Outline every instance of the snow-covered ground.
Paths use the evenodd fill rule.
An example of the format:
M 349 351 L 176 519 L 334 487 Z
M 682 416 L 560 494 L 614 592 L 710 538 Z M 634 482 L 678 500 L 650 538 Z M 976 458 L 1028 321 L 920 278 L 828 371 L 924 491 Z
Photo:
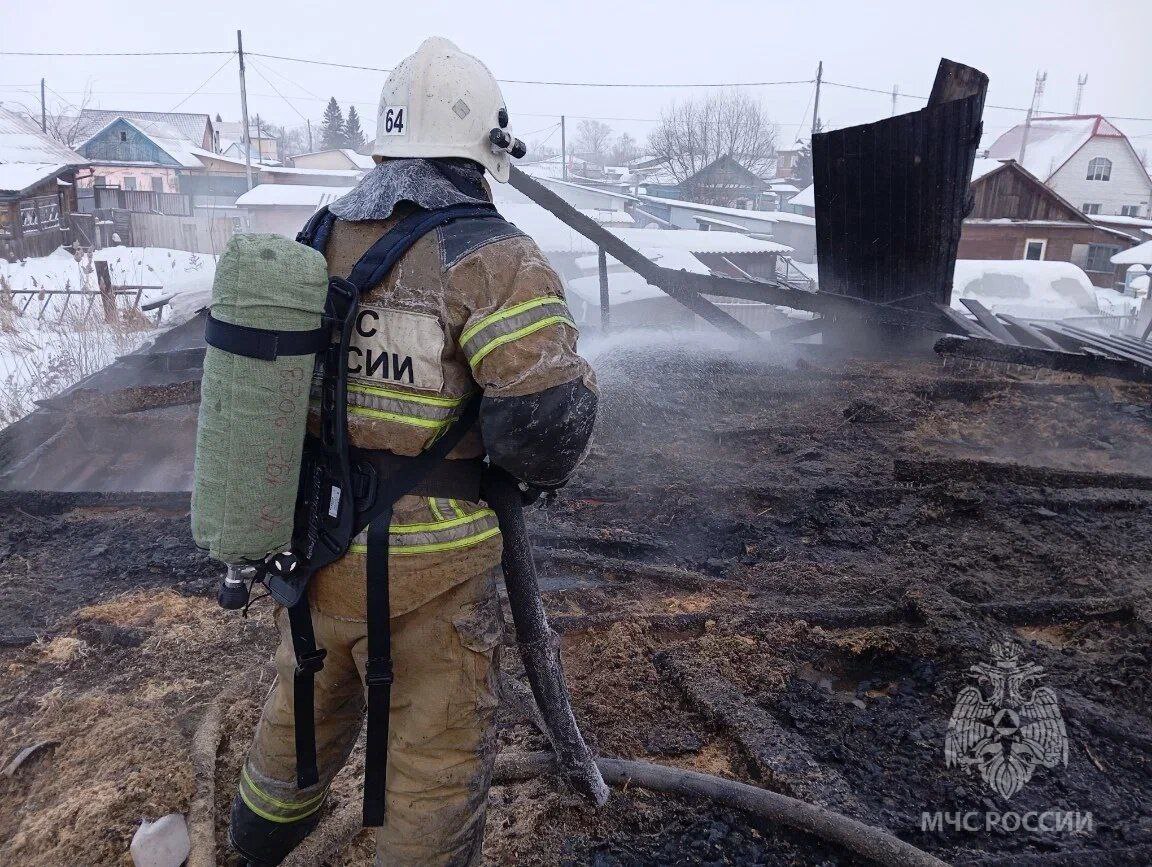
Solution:
M 92 258 L 78 260 L 62 248 L 47 256 L 11 263 L 0 260 L 0 366 L 0 426 L 11 423 L 34 409 L 36 400 L 48 398 L 110 363 L 115 357 L 135 350 L 157 333 L 155 313 L 126 318 L 126 325 L 105 325 L 99 299 L 74 296 L 65 304 L 64 296 L 33 295 L 25 310 L 26 291 L 75 290 L 97 291 L 97 280 Z M 169 307 L 164 309 L 163 328 L 190 316 L 208 301 L 215 270 L 214 256 L 166 249 L 117 247 L 95 252 L 93 259 L 107 261 L 113 286 L 147 286 L 140 299 L 143 304 L 171 296 Z M 129 307 L 135 298 L 119 298 L 121 309 Z M 6 303 L 11 292 L 12 307 Z

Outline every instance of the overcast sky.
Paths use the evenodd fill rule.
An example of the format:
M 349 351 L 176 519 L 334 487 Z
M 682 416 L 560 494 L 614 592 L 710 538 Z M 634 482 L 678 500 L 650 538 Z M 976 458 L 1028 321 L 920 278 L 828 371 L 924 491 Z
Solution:
M 718 0 L 638 2 L 417 2 L 214 0 L 178 4 L 125 0 L 108 6 L 73 0 L 0 0 L 0 51 L 112 52 L 229 50 L 235 47 L 235 29 L 242 28 L 246 51 L 388 68 L 430 35 L 444 35 L 484 60 L 499 79 L 611 83 L 709 83 L 812 79 L 820 59 L 828 81 L 926 96 L 941 55 L 975 66 L 990 75 L 989 105 L 1027 107 L 1037 69 L 1049 72 L 1043 109 L 1071 112 L 1078 74 L 1089 75 L 1081 112 L 1152 119 L 1152 0 L 1006 0 L 945 4 L 928 0 L 909 2 Z M 48 80 L 50 103 L 61 98 L 75 102 L 89 85 L 95 108 L 204 111 L 233 121 L 240 115 L 236 63 L 225 56 L 131 57 L 0 57 L 0 102 L 36 105 L 40 76 Z M 642 140 L 667 103 L 702 93 L 700 89 L 566 87 L 509 83 L 502 86 L 517 134 L 537 141 L 561 115 L 598 117 Z M 299 124 L 307 116 L 316 128 L 327 96 L 356 104 L 371 135 L 383 72 L 340 69 L 255 57 L 249 67 L 250 110 L 281 124 Z M 830 127 L 866 122 L 890 114 L 891 97 L 828 85 L 821 95 L 820 115 Z M 812 84 L 754 87 L 780 125 L 780 142 L 791 142 L 811 123 Z M 1118 120 L 1140 150 L 1152 148 L 1152 120 Z M 987 109 L 985 129 L 998 132 L 1023 117 L 1021 112 Z M 923 100 L 900 98 L 899 111 L 923 108 Z

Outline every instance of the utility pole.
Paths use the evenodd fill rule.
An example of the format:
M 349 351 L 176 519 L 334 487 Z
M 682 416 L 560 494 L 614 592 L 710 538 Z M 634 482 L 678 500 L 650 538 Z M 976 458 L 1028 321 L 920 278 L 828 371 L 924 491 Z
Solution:
M 251 145 L 248 114 L 244 57 L 242 41 L 242 31 L 237 29 L 237 37 L 241 99 L 243 140 L 245 155 L 246 177 L 247 189 L 252 190 Z
M 895 84 L 893 87 L 891 97 L 891 116 L 895 116 L 897 109 L 897 102 L 899 94 L 899 85 Z
M 1034 113 L 1038 110 L 1044 90 L 1047 75 L 1046 71 L 1042 73 L 1038 71 L 1036 77 L 1033 97 L 1026 116 L 1017 162 L 1023 166 L 1027 148 L 1031 125 Z
M 46 87 L 46 82 L 43 76 L 40 83 L 41 120 L 42 133 L 46 133 L 46 101 L 45 97 Z
M 1082 99 L 1084 88 L 1088 78 L 1087 74 L 1080 74 L 1078 78 L 1077 88 L 1073 112 L 1074 115 L 1079 115 L 1080 112 Z
M 567 181 L 568 177 L 566 139 L 566 120 L 565 116 L 561 116 L 561 139 L 562 161 L 562 179 Z
M 262 139 L 262 117 L 257 113 L 256 118 L 257 130 L 256 149 L 258 162 L 262 162 L 262 147 L 261 143 Z
M 309 119 L 306 122 L 307 127 L 308 149 L 309 153 L 313 152 L 313 141 L 311 123 Z
M 815 135 L 819 130 L 819 109 L 823 70 L 823 66 L 822 61 L 819 61 L 818 66 L 815 84 L 815 93 L 812 124 L 812 135 Z

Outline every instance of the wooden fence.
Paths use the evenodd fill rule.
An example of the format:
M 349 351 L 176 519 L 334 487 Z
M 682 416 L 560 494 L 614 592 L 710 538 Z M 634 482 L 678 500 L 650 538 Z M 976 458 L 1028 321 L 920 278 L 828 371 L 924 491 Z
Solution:
M 159 247 L 198 253 L 220 254 L 234 233 L 234 223 L 228 218 L 196 216 L 176 216 L 130 212 L 131 244 L 138 247 Z

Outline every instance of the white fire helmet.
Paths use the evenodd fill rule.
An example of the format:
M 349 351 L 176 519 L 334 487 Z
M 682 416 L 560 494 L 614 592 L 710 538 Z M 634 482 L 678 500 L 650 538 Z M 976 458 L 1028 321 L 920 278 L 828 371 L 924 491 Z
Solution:
M 445 38 L 430 37 L 392 71 L 384 85 L 380 99 L 374 156 L 393 158 L 468 158 L 482 165 L 499 182 L 508 182 L 511 156 L 524 156 L 524 145 L 507 131 L 508 115 L 498 83 L 484 64 Z

